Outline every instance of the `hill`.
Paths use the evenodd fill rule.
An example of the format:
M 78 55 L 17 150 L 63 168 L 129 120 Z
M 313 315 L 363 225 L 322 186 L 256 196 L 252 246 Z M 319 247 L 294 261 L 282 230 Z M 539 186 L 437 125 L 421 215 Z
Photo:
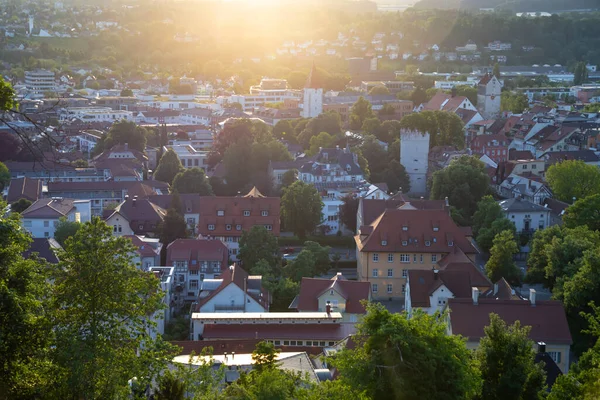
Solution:
M 494 8 L 497 10 L 504 10 L 516 12 L 555 12 L 573 10 L 586 10 L 593 9 L 598 10 L 600 7 L 597 0 L 422 0 L 415 4 L 415 8 L 428 9 L 434 8 L 449 9 L 463 9 L 476 10 L 490 8 Z

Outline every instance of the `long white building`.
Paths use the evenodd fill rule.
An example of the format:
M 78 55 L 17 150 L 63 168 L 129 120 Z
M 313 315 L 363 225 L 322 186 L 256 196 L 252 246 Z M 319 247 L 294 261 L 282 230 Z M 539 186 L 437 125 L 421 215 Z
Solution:
M 134 113 L 130 111 L 114 110 L 109 107 L 68 107 L 70 108 L 65 108 L 59 111 L 59 122 L 73 121 L 75 118 L 85 122 L 113 122 L 123 120 L 133 121 L 135 118 Z
M 56 83 L 55 74 L 51 71 L 41 69 L 30 71 L 25 71 L 25 85 L 27 90 L 30 94 L 40 96 L 47 92 L 54 92 L 56 89 Z

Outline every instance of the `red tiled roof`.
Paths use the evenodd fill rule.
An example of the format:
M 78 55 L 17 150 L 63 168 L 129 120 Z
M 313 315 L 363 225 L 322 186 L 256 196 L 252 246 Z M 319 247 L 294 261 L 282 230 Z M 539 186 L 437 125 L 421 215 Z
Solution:
M 454 96 L 456 97 L 452 97 L 443 105 L 442 109 L 443 111 L 454 112 L 458 109 L 462 107 L 461 106 L 465 100 L 469 100 L 464 96 Z
M 449 299 L 448 303 L 450 311 L 450 322 L 453 334 L 463 336 L 473 341 L 477 341 L 484 336 L 484 327 L 489 325 L 489 313 L 496 313 L 508 324 L 513 324 L 516 320 L 520 321 L 522 326 L 531 326 L 530 338 L 536 342 L 541 341 L 551 344 L 572 344 L 572 339 L 563 305 L 558 301 L 537 301 L 535 306 L 531 305 L 529 301 L 523 300 L 502 300 L 479 298 L 477 306 L 473 304 L 472 299 Z
M 476 250 L 447 212 L 442 210 L 388 209 L 377 219 L 371 224 L 374 232 L 365 237 L 358 234 L 355 238 L 359 251 L 371 252 L 375 251 L 396 252 L 410 252 L 445 253 L 451 252 L 456 245 L 465 253 L 475 253 Z M 387 244 L 383 245 L 384 240 Z
M 222 269 L 227 267 L 228 255 L 228 248 L 219 240 L 195 239 L 178 239 L 167 245 L 167 255 L 166 259 L 167 265 L 174 265 L 174 260 L 184 260 L 189 261 L 193 260 L 202 261 L 220 261 Z M 200 263 L 195 264 L 196 269 L 200 269 Z M 189 269 L 194 269 L 192 264 L 188 263 Z
M 395 209 L 404 205 L 408 202 L 412 206 L 418 209 L 429 210 L 444 210 L 446 205 L 444 200 L 420 200 L 410 199 L 402 194 L 398 194 L 386 200 L 380 199 L 361 199 L 361 208 L 358 210 L 362 210 L 363 220 L 363 225 L 369 225 L 387 209 Z
M 346 280 L 342 275 L 335 275 L 332 279 L 302 278 L 298 300 L 297 310 L 302 312 L 315 311 L 319 311 L 318 302 L 318 298 L 326 291 L 333 290 L 340 294 L 346 301 L 346 313 L 365 313 L 365 309 L 361 302 L 363 300 L 368 300 L 370 292 L 370 282 L 364 282 L 352 281 Z
M 482 295 L 487 298 L 491 298 L 499 300 L 521 300 L 523 299 L 516 294 L 508 282 L 502 277 L 498 282 L 495 283 L 493 287 Z
M 449 100 L 452 96 L 448 94 L 440 92 L 439 92 L 434 95 L 430 101 L 426 103 L 423 109 L 424 110 L 431 111 L 440 110 L 442 109 L 442 105 L 445 101 Z
M 531 160 L 535 159 L 535 158 L 531 152 L 532 151 L 526 150 L 522 150 L 510 149 L 509 152 L 509 160 Z
M 204 236 L 241 236 L 242 231 L 250 230 L 253 226 L 257 225 L 261 226 L 268 225 L 272 226 L 272 234 L 279 237 L 280 229 L 280 198 L 276 197 L 222 197 L 208 196 L 202 198 L 198 228 L 198 232 Z M 214 230 L 208 230 L 208 224 L 216 226 Z M 223 211 L 225 215 L 221 216 L 216 215 L 218 211 Z M 244 211 L 250 211 L 250 216 L 244 216 Z M 262 216 L 262 211 L 267 211 L 269 216 Z M 235 227 L 240 224 L 243 230 L 239 231 Z M 227 231 L 227 225 L 231 225 L 231 229 Z
M 153 257 L 158 255 L 158 250 L 146 243 L 139 237 L 136 235 L 125 235 L 122 237 L 128 238 L 132 241 L 133 245 L 138 248 L 138 253 L 143 257 Z
M 110 218 L 113 214 L 118 213 L 124 217 L 128 221 L 130 226 L 134 233 L 138 234 L 142 234 L 150 232 L 157 232 L 159 225 L 163 220 L 166 215 L 166 210 L 152 203 L 147 199 L 135 199 L 130 197 L 130 198 L 120 203 L 105 219 Z
M 159 189 L 162 191 L 167 191 L 170 186 L 166 183 L 152 180 L 154 181 L 144 181 L 140 182 L 136 181 L 112 181 L 90 182 L 48 182 L 48 192 L 71 191 L 92 191 L 115 190 L 129 190 L 141 184 L 143 184 L 149 187 Z
M 12 203 L 22 198 L 35 202 L 37 200 L 42 196 L 42 181 L 37 179 L 33 179 L 24 177 L 11 180 L 6 200 L 8 203 Z
M 306 324 L 237 324 L 233 326 L 226 324 L 205 324 L 203 335 L 203 339 L 220 339 L 224 340 L 233 339 L 261 339 L 308 340 L 338 341 L 343 339 L 356 331 L 355 323 L 340 323 Z
M 179 354 L 184 356 L 193 352 L 199 355 L 205 349 L 211 347 L 213 350 L 212 355 L 221 355 L 225 353 L 231 354 L 233 351 L 237 354 L 247 354 L 251 353 L 255 350 L 256 346 L 261 340 L 260 339 L 220 340 L 205 340 L 198 341 L 172 341 L 169 343 L 180 347 Z M 281 349 L 282 352 L 306 352 L 312 355 L 320 355 L 324 348 L 316 346 L 276 346 L 277 349 Z
M 487 85 L 492 79 L 494 75 L 488 73 L 483 76 L 479 82 L 478 85 Z
M 487 147 L 506 147 L 510 144 L 510 140 L 503 134 L 491 134 L 489 135 L 479 135 L 474 138 L 472 142 L 472 147 L 480 148 Z M 494 146 L 491 142 L 495 140 L 499 143 Z
M 439 288 L 443 285 L 451 292 L 454 297 L 459 298 L 470 298 L 471 294 L 471 284 L 469 272 L 464 271 L 455 271 L 441 270 L 436 272 L 432 270 L 409 270 L 408 273 L 410 288 L 411 305 L 417 307 L 430 307 L 430 296 Z
M 492 284 L 482 271 L 478 268 L 473 263 L 459 248 L 456 248 L 437 263 L 441 270 L 450 271 L 461 271 L 468 272 L 470 277 L 471 285 L 477 287 L 483 288 L 492 286 Z

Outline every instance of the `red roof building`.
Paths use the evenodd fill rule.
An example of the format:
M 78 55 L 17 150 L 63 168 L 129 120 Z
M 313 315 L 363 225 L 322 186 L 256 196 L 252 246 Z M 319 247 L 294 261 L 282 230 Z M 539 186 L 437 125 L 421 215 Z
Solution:
M 471 143 L 471 150 L 478 154 L 484 154 L 498 164 L 508 160 L 509 152 L 508 147 L 511 141 L 503 134 L 493 134 L 491 135 L 479 135 L 474 138 Z

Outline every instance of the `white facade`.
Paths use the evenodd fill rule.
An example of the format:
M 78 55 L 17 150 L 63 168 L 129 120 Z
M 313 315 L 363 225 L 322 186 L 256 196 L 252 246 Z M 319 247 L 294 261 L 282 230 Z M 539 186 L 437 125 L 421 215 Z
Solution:
M 304 88 L 303 101 L 302 118 L 315 118 L 323 112 L 323 88 Z
M 438 312 L 443 312 L 447 306 L 448 300 L 450 298 L 455 298 L 454 294 L 443 284 L 434 291 L 429 297 L 430 307 L 415 307 L 413 308 L 418 308 L 427 314 L 432 315 Z M 412 315 L 413 306 L 412 306 L 411 302 L 410 291 L 410 279 L 408 276 L 406 285 L 405 296 L 405 309 L 408 315 Z
M 532 203 L 526 200 L 522 200 L 517 198 L 500 201 L 499 203 L 507 219 L 515 224 L 517 233 L 526 232 L 531 232 L 535 230 L 544 229 L 550 225 L 551 218 L 550 213 L 550 209 L 540 205 Z
M 183 124 L 196 125 L 203 125 L 207 126 L 210 125 L 211 119 L 211 110 L 209 109 L 195 108 L 197 109 L 192 109 L 181 112 L 179 119 Z
M 454 81 L 447 80 L 443 81 L 435 81 L 433 86 L 437 89 L 446 90 L 450 90 L 458 86 L 468 86 L 473 87 L 477 85 L 477 82 L 473 81 Z
M 162 304 L 164 304 L 164 308 L 156 312 L 152 315 L 151 319 L 155 324 L 155 326 L 149 330 L 149 335 L 155 340 L 158 334 L 163 335 L 165 331 L 165 326 L 169 323 L 174 311 L 173 303 L 174 293 L 173 287 L 174 281 L 174 267 L 153 267 L 150 271 L 157 274 L 160 281 L 160 288 L 163 292 Z
M 402 130 L 400 134 L 401 149 L 400 152 L 400 163 L 405 167 L 406 171 L 409 176 L 411 185 L 410 193 L 425 193 L 427 190 L 427 181 L 428 163 L 430 136 L 428 132 L 422 133 L 418 131 Z
M 22 219 L 22 227 L 29 232 L 33 238 L 54 238 L 55 230 L 62 216 L 48 217 L 29 217 L 24 215 Z M 64 216 L 70 221 L 75 221 L 83 223 L 91 221 L 91 200 L 75 200 L 73 203 L 74 209 Z
M 280 103 L 288 99 L 294 99 L 301 100 L 302 92 L 295 90 L 286 90 L 285 93 L 278 93 L 268 94 L 264 93 L 255 95 L 232 95 L 227 98 L 223 97 L 216 100 L 222 104 L 229 103 L 229 104 L 238 103 L 242 106 L 243 111 L 252 111 L 256 108 L 264 106 L 267 103 Z
M 26 88 L 28 92 L 34 95 L 42 95 L 46 92 L 54 92 L 56 88 L 55 74 L 51 71 L 40 69 L 39 70 L 29 71 L 25 71 L 25 82 Z
M 127 236 L 135 234 L 130 225 L 129 221 L 122 215 L 118 212 L 114 212 L 109 218 L 104 221 L 110 227 L 112 227 L 114 236 Z
M 502 83 L 493 75 L 486 84 L 479 84 L 478 91 L 477 108 L 480 113 L 485 119 L 489 119 L 497 117 L 499 115 L 501 107 L 501 97 Z
M 206 169 L 209 151 L 196 150 L 193 146 L 189 145 L 170 145 L 166 146 L 163 146 L 163 152 L 165 152 L 169 149 L 171 149 L 177 154 L 184 168 L 192 168 L 196 167 L 199 168 Z
M 95 147 L 103 134 L 101 131 L 81 131 L 79 135 L 75 136 L 75 138 L 77 141 L 79 150 L 84 153 L 87 153 L 88 157 L 90 156 L 91 152 Z
M 58 114 L 59 118 L 59 122 L 66 122 L 75 119 L 79 119 L 85 122 L 115 122 L 121 120 L 133 121 L 135 119 L 132 111 L 114 110 L 109 107 L 70 107 L 60 110 Z
M 211 313 L 225 309 L 225 310 L 229 309 L 233 310 L 238 309 L 246 313 L 257 313 L 266 312 L 265 308 L 261 305 L 250 295 L 244 292 L 243 288 L 239 287 L 233 282 L 221 290 L 202 306 L 199 311 L 201 313 Z M 202 284 L 209 284 L 206 280 Z M 200 300 L 202 300 L 202 293 L 200 296 Z M 195 328 L 193 332 L 197 332 Z

